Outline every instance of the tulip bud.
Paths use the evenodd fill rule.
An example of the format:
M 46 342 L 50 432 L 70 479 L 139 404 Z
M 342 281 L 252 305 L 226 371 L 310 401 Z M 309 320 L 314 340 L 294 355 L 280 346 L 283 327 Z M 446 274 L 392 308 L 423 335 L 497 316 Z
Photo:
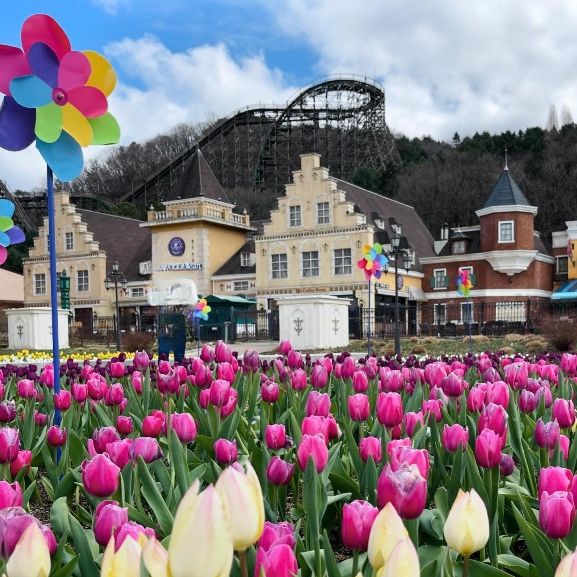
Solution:
M 123 416 L 121 415 L 117 417 L 116 424 L 116 428 L 119 433 L 123 435 L 128 435 L 132 433 L 133 429 L 133 423 L 132 418 L 128 416 Z
M 116 577 L 120 575 L 124 577 L 140 577 L 140 569 L 142 550 L 142 543 L 138 542 L 132 538 L 127 538 L 120 546 L 116 547 L 115 543 L 115 539 L 111 539 L 106 548 L 101 563 L 101 568 L 100 577 Z
M 380 572 L 378 573 L 378 577 L 420 577 L 420 564 L 417 552 L 413 543 L 408 536 L 397 543 L 392 552 L 388 561 Z
M 509 455 L 505 453 L 501 454 L 500 468 L 500 472 L 501 476 L 505 477 L 509 476 L 513 473 L 514 469 L 514 462 L 513 458 Z
M 519 398 L 519 406 L 520 410 L 524 413 L 530 413 L 534 411 L 537 407 L 537 399 L 534 393 L 526 389 L 521 391 Z
M 545 490 L 541 495 L 539 501 L 539 524 L 544 533 L 551 538 L 561 539 L 566 537 L 571 532 L 575 516 L 575 508 L 571 492 L 559 491 L 550 494 Z
M 368 546 L 370 532 L 374 521 L 379 512 L 378 508 L 365 501 L 360 500 L 356 500 L 343 506 L 343 511 L 341 527 L 341 533 L 343 545 L 350 549 L 362 551 L 366 550 Z
M 221 340 L 218 340 L 215 346 L 215 359 L 217 363 L 230 362 L 232 357 L 232 353 L 230 348 L 228 344 Z
M 174 413 L 171 417 L 171 425 L 181 443 L 190 443 L 195 440 L 197 433 L 197 428 L 196 423 L 193 417 L 190 413 Z
M 399 393 L 393 392 L 389 392 L 387 393 L 380 393 L 377 399 L 377 404 L 376 411 L 379 422 L 387 428 L 392 428 L 402 424 L 403 414 L 402 400 Z
M 310 380 L 313 387 L 317 389 L 324 388 L 327 384 L 329 375 L 327 369 L 321 364 L 315 364 L 312 369 Z
M 49 428 L 47 434 L 47 441 L 50 446 L 55 447 L 59 447 L 63 446 L 66 442 L 67 434 L 66 430 L 54 425 Z
M 503 406 L 494 403 L 490 403 L 485 406 L 478 418 L 478 428 L 477 426 L 478 433 L 487 428 L 493 430 L 497 435 L 502 436 L 506 430 L 507 426 L 507 413 Z
M 110 426 L 111 427 L 103 427 L 99 429 L 94 430 L 92 437 L 94 443 L 94 447 L 97 453 L 105 453 L 107 444 L 120 440 L 120 436 L 115 428 Z
M 326 445 L 324 436 L 321 434 L 310 435 L 304 434 L 298 447 L 297 452 L 297 460 L 302 471 L 306 470 L 307 465 L 309 458 L 312 459 L 317 472 L 320 473 L 324 470 L 328 462 L 328 450 Z
M 17 477 L 15 476 L 24 468 L 26 475 L 30 469 L 32 458 L 32 452 L 25 450 L 20 450 L 18 454 L 16 459 L 10 463 L 10 470 L 12 477 Z
M 395 508 L 401 517 L 405 519 L 415 519 L 422 513 L 426 505 L 427 489 L 427 480 L 421 475 L 417 466 L 404 464 L 397 471 L 393 471 L 390 465 L 386 463 L 379 477 L 377 487 L 377 499 L 379 507 L 383 507 L 388 503 L 392 503 Z
M 356 370 L 352 376 L 352 380 L 353 390 L 357 393 L 364 393 L 368 388 L 368 378 L 366 373 L 362 370 Z M 354 362 L 348 356 L 345 361 L 346 364 L 347 359 L 352 363 Z M 353 371 L 354 369 L 354 363 L 353 365 Z M 344 378 L 344 372 L 343 375 Z
M 162 457 L 163 453 L 157 440 L 149 437 L 140 437 L 133 440 L 129 450 L 130 454 L 131 460 L 135 461 L 141 456 L 146 463 L 150 463 Z
M 496 467 L 500 464 L 501 454 L 501 437 L 491 429 L 482 429 L 475 442 L 475 457 L 477 462 L 481 467 L 488 468 L 492 468 Z
M 96 541 L 104 548 L 108 543 L 115 530 L 125 523 L 128 523 L 128 509 L 119 506 L 118 501 L 105 500 L 98 504 L 95 512 L 94 523 L 94 532 Z
M 301 355 L 298 351 L 290 350 L 287 355 L 287 363 L 290 369 L 300 369 L 303 367 L 303 363 Z
M 23 533 L 7 563 L 6 567 L 6 571 L 9 577 L 49 577 L 51 566 L 50 552 L 44 536 L 42 532 L 36 523 L 31 523 Z
M 0 430 L 0 464 L 5 464 L 14 461 L 17 457 L 20 450 L 20 446 L 19 431 L 16 429 L 8 427 L 2 427 Z
M 155 438 L 159 436 L 162 430 L 165 420 L 163 415 L 153 414 L 155 415 L 149 415 L 145 417 L 142 422 L 142 434 L 143 436 Z
M 427 478 L 429 470 L 430 464 L 429 460 L 430 456 L 426 449 L 415 449 L 405 446 L 399 445 L 390 451 L 390 465 L 392 470 L 396 472 L 404 465 L 416 465 L 422 477 Z M 391 441 L 388 446 L 391 446 Z
M 323 393 L 313 390 L 308 394 L 305 410 L 306 417 L 313 416 L 327 417 L 330 413 L 331 403 L 330 397 L 328 393 Z
M 575 577 L 577 574 L 577 552 L 573 552 L 563 557 L 563 558 L 557 567 L 554 577 Z M 571 355 L 576 357 L 577 355 Z
M 263 402 L 271 404 L 275 403 L 279 397 L 279 392 L 280 392 L 278 383 L 277 383 L 269 379 L 261 384 L 261 397 Z
M 7 423 L 15 419 L 16 413 L 16 408 L 15 401 L 2 401 L 0 404 L 0 422 Z
M 483 548 L 489 540 L 489 522 L 487 510 L 483 501 L 474 489 L 469 492 L 464 492 L 460 489 L 448 515 L 444 527 L 444 536 L 449 547 L 466 557 Z
M 19 396 L 25 399 L 34 399 L 36 396 L 36 392 L 35 385 L 34 381 L 27 379 L 22 379 L 17 382 L 17 391 Z
M 397 543 L 403 539 L 408 537 L 408 533 L 402 521 L 392 503 L 387 503 L 375 518 L 370 531 L 368 546 L 368 558 L 372 567 L 377 570 L 386 565 Z
M 292 478 L 294 470 L 294 464 L 290 464 L 280 458 L 281 457 L 273 456 L 269 462 L 266 470 L 267 478 L 272 484 L 277 486 L 288 485 Z
M 255 349 L 249 349 L 244 352 L 243 361 L 243 366 L 246 370 L 250 372 L 254 372 L 258 371 L 260 365 L 260 361 L 259 354 Z
M 85 460 L 82 464 L 82 479 L 85 490 L 90 494 L 99 497 L 108 497 L 115 493 L 118 489 L 119 485 L 120 468 L 111 461 L 106 454 L 98 454 L 89 461 Z
M 576 414 L 574 405 L 572 400 L 568 400 L 560 398 L 556 398 L 553 404 L 552 413 L 553 419 L 557 420 L 561 428 L 567 428 L 572 427 L 576 419 Z
M 34 420 L 35 424 L 39 427 L 44 427 L 46 424 L 48 419 L 46 414 L 39 412 L 36 410 L 34 410 Z
M 218 439 L 214 444 L 215 457 L 217 462 L 221 464 L 229 465 L 237 460 L 238 456 L 238 451 L 236 443 L 236 440 L 232 441 L 224 439 Z
M 368 419 L 370 412 L 370 408 L 369 399 L 367 395 L 359 393 L 348 397 L 348 409 L 349 415 L 353 421 L 362 422 L 366 421 Z
M 23 498 L 21 486 L 17 481 L 11 484 L 4 480 L 0 481 L 0 509 L 4 509 L 10 507 L 21 507 L 23 503 Z
M 540 498 L 542 493 L 546 491 L 550 494 L 560 491 L 568 491 L 573 481 L 573 475 L 570 470 L 562 467 L 552 467 L 541 468 L 538 481 L 538 497 Z
M 422 428 L 424 425 L 424 416 L 421 410 L 418 412 L 411 412 L 405 413 L 404 418 L 405 429 L 408 437 L 412 438 L 415 432 L 415 430 L 419 424 Z
M 447 396 L 457 398 L 461 396 L 464 391 L 466 387 L 466 382 L 461 376 L 456 374 L 455 372 L 452 372 L 441 380 L 441 387 L 443 391 Z
M 150 363 L 150 358 L 146 352 L 143 350 L 141 351 L 137 351 L 134 356 L 133 361 L 134 368 L 138 371 L 145 371 L 148 367 Z
M 287 438 L 284 424 L 274 424 L 272 425 L 267 425 L 265 431 L 265 440 L 267 448 L 273 450 L 277 450 L 285 447 L 287 443 Z
M 59 410 L 64 411 L 68 410 L 71 405 L 71 391 L 63 390 L 58 393 L 53 395 L 54 401 L 54 407 Z
M 560 433 L 560 428 L 558 423 L 556 420 L 545 423 L 540 417 L 535 426 L 534 438 L 537 445 L 543 448 L 554 449 L 559 441 Z
M 379 463 L 382 459 L 382 451 L 381 440 L 375 437 L 369 436 L 370 437 L 365 437 L 360 440 L 359 447 L 361 458 L 363 462 L 367 462 L 370 456 L 375 463 Z
M 469 435 L 468 428 L 460 425 L 456 424 L 450 426 L 445 423 L 442 433 L 442 443 L 444 448 L 449 452 L 453 453 L 457 451 L 460 446 L 465 451 L 469 440 Z

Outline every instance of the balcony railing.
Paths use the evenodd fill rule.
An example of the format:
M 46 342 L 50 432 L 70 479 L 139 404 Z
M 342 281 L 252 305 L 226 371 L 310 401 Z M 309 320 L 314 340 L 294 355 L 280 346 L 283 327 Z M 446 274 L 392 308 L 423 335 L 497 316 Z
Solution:
M 149 212 L 148 223 L 162 223 L 180 220 L 196 219 L 200 219 L 204 218 L 212 220 L 217 220 L 241 226 L 248 226 L 246 215 L 232 213 L 221 208 L 209 206 L 200 207 L 196 206 L 179 208 L 169 208 L 163 211 L 153 211 Z
M 447 275 L 443 276 L 434 276 L 429 279 L 431 289 L 448 289 L 452 287 L 457 288 L 457 281 L 458 275 Z M 477 284 L 476 274 L 470 274 L 470 279 L 474 289 Z

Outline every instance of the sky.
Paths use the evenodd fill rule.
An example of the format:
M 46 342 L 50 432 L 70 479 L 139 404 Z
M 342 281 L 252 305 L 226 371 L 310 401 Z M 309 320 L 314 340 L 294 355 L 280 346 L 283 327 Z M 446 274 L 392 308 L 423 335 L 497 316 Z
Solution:
M 4 0 L 0 29 L 0 43 L 19 46 L 20 25 L 29 15 L 40 12 L 52 15 L 66 31 L 74 49 L 99 51 L 111 61 L 118 75 L 118 86 L 109 100 L 110 110 L 120 122 L 123 145 L 147 140 L 182 122 L 198 123 L 227 114 L 250 104 L 284 102 L 324 75 L 355 74 L 376 79 L 385 86 L 387 123 L 394 132 L 413 137 L 426 135 L 449 141 L 456 131 L 461 137 L 483 131 L 522 130 L 531 126 L 545 126 L 551 105 L 577 115 L 577 41 L 577 2 L 573 0 L 485 0 L 474 2 L 459 0 L 195 0 Z M 45 169 L 33 145 L 19 153 L 0 151 L 0 178 L 13 190 L 42 186 Z M 106 152 L 103 147 L 91 147 L 84 152 L 87 159 Z

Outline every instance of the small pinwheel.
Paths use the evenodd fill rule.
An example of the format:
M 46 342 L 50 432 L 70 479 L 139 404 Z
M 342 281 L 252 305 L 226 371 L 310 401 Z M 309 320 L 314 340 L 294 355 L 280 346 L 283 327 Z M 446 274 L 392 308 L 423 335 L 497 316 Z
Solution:
M 473 285 L 470 273 L 467 269 L 460 268 L 458 271 L 457 281 L 458 291 L 462 296 L 467 297 L 470 295 L 470 291 Z
M 5 94 L 0 110 L 0 147 L 12 151 L 23 150 L 35 141 L 37 148 L 46 162 L 61 181 L 70 181 L 81 173 L 84 162 L 82 148 L 94 144 L 113 144 L 118 142 L 120 135 L 118 123 L 108 111 L 107 98 L 116 86 L 116 76 L 109 62 L 101 55 L 92 51 L 73 51 L 69 40 L 64 31 L 51 16 L 36 13 L 24 22 L 21 32 L 22 49 L 0 44 L 0 93 Z
M 17 244 L 23 242 L 25 238 L 23 231 L 13 223 L 12 217 L 14 213 L 15 207 L 14 203 L 7 199 L 0 198 L 0 266 L 7 260 L 7 246 Z
M 388 259 L 383 252 L 381 244 L 377 243 L 372 245 L 364 245 L 363 250 L 363 258 L 359 260 L 357 264 L 359 268 L 363 269 L 365 274 L 366 279 L 368 282 L 373 275 L 378 280 L 382 275 L 383 269 L 388 265 Z
M 198 322 L 202 319 L 204 321 L 208 320 L 208 315 L 211 311 L 211 307 L 207 303 L 206 299 L 199 299 L 192 311 L 192 318 Z

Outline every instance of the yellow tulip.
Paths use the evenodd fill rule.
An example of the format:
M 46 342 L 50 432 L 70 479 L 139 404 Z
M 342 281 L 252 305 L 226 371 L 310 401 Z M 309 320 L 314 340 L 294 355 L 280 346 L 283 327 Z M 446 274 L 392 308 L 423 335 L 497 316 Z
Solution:
M 168 553 L 161 543 L 155 539 L 151 538 L 143 550 L 143 558 L 145 567 L 150 575 L 150 577 L 168 577 Z
M 377 577 L 420 577 L 420 565 L 417 552 L 410 538 L 405 537 L 397 543 L 384 567 L 377 573 Z
M 368 550 L 368 556 L 371 566 L 375 569 L 379 569 L 385 565 L 389 559 L 393 550 L 399 541 L 409 536 L 408 533 L 400 517 L 391 502 L 387 504 L 379 513 L 374 520 L 369 537 Z
M 250 463 L 246 463 L 246 470 L 232 466 L 226 468 L 217 481 L 215 487 L 221 497 L 227 511 L 230 524 L 234 550 L 239 551 L 244 551 L 258 540 L 263 530 L 264 524 L 264 502 L 259 479 Z
M 561 561 L 558 566 L 555 573 L 555 577 L 573 577 L 577 576 L 577 552 L 575 552 L 565 556 Z
M 51 569 L 51 561 L 48 546 L 44 537 L 38 525 L 34 522 L 24 531 L 6 565 L 7 577 L 48 577 Z
M 175 516 L 168 552 L 169 558 L 169 576 L 174 577 L 229 577 L 233 559 L 233 548 L 230 528 L 223 503 L 216 490 L 212 485 L 199 494 L 199 484 L 197 480 L 187 492 L 180 503 Z
M 489 521 L 486 506 L 476 491 L 472 488 L 471 492 L 464 492 L 460 490 L 449 512 L 444 528 L 444 536 L 449 547 L 466 557 L 479 550 L 485 546 L 489 538 Z
M 115 544 L 114 537 L 111 538 L 105 550 L 102 560 L 100 577 L 140 577 L 140 563 L 142 552 L 142 545 L 131 537 L 127 536 L 120 547 L 115 553 Z

